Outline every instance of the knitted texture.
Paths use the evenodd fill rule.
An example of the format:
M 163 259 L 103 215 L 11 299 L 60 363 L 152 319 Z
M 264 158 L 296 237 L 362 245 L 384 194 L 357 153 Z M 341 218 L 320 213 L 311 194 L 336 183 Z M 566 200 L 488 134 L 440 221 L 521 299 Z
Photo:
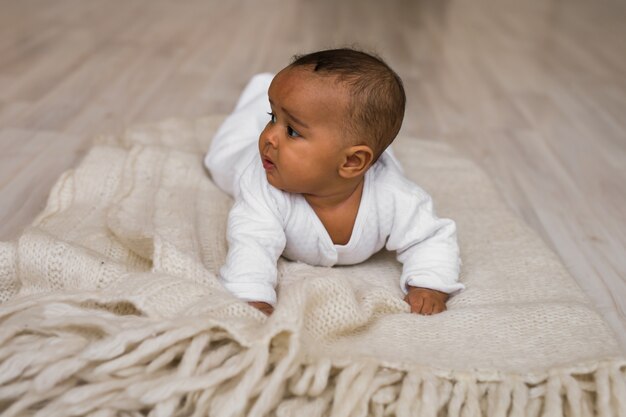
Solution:
M 270 318 L 224 291 L 215 276 L 227 253 L 225 237 L 226 219 L 232 201 L 212 184 L 201 163 L 219 116 L 192 121 L 170 120 L 158 124 L 130 129 L 121 136 L 100 137 L 79 166 L 63 175 L 52 189 L 46 209 L 16 242 L 0 243 L 0 408 L 6 416 L 30 415 L 155 416 L 423 416 L 626 416 L 626 362 L 612 333 L 556 257 L 537 236 L 507 209 L 482 171 L 441 143 L 400 138 L 394 146 L 408 176 L 433 196 L 439 216 L 456 220 L 463 263 L 461 280 L 468 289 L 450 299 L 447 312 L 432 316 L 411 315 L 397 285 L 401 267 L 390 253 L 381 252 L 359 266 L 325 268 L 279 260 L 278 306 Z

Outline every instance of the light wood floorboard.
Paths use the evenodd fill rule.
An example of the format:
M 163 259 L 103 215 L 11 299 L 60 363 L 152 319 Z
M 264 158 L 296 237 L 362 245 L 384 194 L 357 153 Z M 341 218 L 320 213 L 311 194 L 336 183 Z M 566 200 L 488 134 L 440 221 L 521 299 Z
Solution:
M 354 45 L 380 53 L 404 78 L 409 101 L 402 135 L 446 141 L 480 164 L 491 176 L 508 204 L 555 249 L 575 278 L 610 324 L 626 348 L 626 78 L 626 3 L 622 1 L 494 0 L 388 0 L 291 0 L 190 0 L 177 2 L 166 0 L 56 0 L 0 0 L 0 240 L 12 239 L 43 209 L 48 191 L 61 172 L 78 164 L 95 134 L 119 132 L 126 126 L 175 116 L 190 117 L 229 112 L 246 81 L 255 72 L 280 70 L 294 54 L 327 47 Z

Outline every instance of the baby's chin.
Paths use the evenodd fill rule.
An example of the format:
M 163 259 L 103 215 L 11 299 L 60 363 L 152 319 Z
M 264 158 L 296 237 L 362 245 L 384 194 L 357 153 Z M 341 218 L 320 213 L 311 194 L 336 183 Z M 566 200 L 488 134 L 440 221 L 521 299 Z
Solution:
M 284 192 L 297 194 L 301 194 L 304 192 L 303 191 L 297 188 L 290 187 L 274 177 L 274 176 L 268 173 L 267 172 L 266 177 L 270 185 Z
M 266 177 L 269 184 L 278 189 L 282 191 L 285 191 L 284 187 L 281 183 L 281 182 L 277 180 L 274 176 L 269 173 L 266 173 Z

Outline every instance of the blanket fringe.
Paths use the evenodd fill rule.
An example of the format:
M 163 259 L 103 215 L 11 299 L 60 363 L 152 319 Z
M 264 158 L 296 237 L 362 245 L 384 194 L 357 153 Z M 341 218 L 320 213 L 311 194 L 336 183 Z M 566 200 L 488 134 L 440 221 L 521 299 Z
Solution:
M 445 372 L 428 368 L 393 369 L 363 360 L 332 363 L 328 359 L 306 364 L 300 356 L 299 342 L 288 329 L 251 343 L 244 343 L 214 322 L 195 317 L 159 321 L 133 315 L 121 316 L 101 310 L 89 310 L 89 321 L 83 306 L 57 302 L 44 304 L 25 303 L 5 314 L 2 321 L 0 359 L 0 409 L 6 417 L 27 415 L 42 416 L 86 415 L 100 417 L 120 415 L 153 416 L 174 416 L 259 417 L 271 415 L 281 417 L 309 416 L 352 417 L 376 416 L 423 417 L 473 417 L 572 416 L 626 417 L 626 363 L 622 360 L 604 360 L 576 368 L 555 370 L 546 375 L 497 374 L 487 378 L 479 372 Z

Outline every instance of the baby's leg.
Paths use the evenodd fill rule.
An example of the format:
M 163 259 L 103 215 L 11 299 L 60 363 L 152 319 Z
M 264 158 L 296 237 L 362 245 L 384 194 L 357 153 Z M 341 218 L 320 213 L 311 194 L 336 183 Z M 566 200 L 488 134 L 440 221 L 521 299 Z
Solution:
M 273 74 L 265 73 L 253 76 L 240 96 L 234 111 L 224 121 L 213 138 L 209 151 L 205 157 L 204 162 L 215 184 L 232 196 L 234 194 L 233 181 L 240 167 L 238 163 L 249 159 L 243 157 L 257 147 L 258 137 L 269 119 L 267 113 L 271 111 L 267 94 L 269 86 L 273 78 Z
M 390 165 L 396 168 L 400 173 L 404 173 L 404 169 L 395 155 L 395 153 L 392 148 L 392 146 L 388 146 L 385 150 L 381 156 L 381 158 L 385 159 L 389 165 Z

